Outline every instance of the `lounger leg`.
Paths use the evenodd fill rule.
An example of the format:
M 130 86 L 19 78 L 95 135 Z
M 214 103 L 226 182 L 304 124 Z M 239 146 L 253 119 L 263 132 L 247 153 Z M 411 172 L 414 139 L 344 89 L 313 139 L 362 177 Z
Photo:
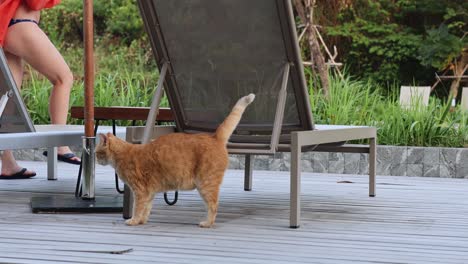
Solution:
M 372 138 L 370 139 L 369 160 L 369 196 L 371 197 L 375 197 L 376 193 L 376 138 Z
M 251 191 L 252 189 L 252 176 L 253 168 L 252 159 L 252 155 L 248 154 L 246 154 L 245 157 L 245 162 L 244 189 L 246 191 Z
M 48 178 L 46 179 L 51 180 L 57 180 L 57 147 L 52 147 L 48 148 L 47 162 Z
M 290 228 L 299 228 L 300 224 L 301 206 L 300 202 L 301 186 L 301 147 L 298 141 L 298 133 L 292 133 L 291 138 L 292 138 L 291 147 L 291 160 L 290 183 Z
M 124 187 L 124 191 L 123 210 L 123 217 L 124 219 L 128 219 L 132 218 L 133 214 L 133 195 L 131 190 L 128 185 L 125 184 Z

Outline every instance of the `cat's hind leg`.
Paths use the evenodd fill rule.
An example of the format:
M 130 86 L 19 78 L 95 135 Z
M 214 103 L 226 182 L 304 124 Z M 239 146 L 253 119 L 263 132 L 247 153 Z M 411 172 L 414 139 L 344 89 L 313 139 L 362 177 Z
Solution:
M 146 205 L 142 214 L 142 218 L 143 224 L 147 223 L 148 220 L 151 213 L 151 210 L 153 205 L 154 197 L 156 193 L 152 193 L 154 194 L 151 194 L 149 199 L 146 203 Z
M 211 183 L 209 184 L 203 185 L 198 187 L 198 190 L 200 195 L 204 201 L 207 208 L 207 219 L 199 223 L 199 226 L 204 228 L 208 228 L 213 226 L 217 213 L 219 199 L 219 195 L 220 183 L 218 184 Z
M 134 206 L 133 217 L 130 219 L 126 220 L 125 224 L 132 226 L 134 225 L 145 224 L 148 220 L 151 209 L 154 196 L 154 193 L 143 192 L 134 192 Z

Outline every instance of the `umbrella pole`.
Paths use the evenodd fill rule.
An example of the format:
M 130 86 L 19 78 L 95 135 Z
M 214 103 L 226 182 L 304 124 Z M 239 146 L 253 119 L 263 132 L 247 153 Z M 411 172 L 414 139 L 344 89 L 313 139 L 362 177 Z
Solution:
M 94 25 L 93 16 L 93 0 L 84 0 L 84 50 L 85 54 L 84 73 L 85 73 L 84 108 L 85 135 L 83 138 L 83 190 L 82 199 L 87 200 L 94 200 L 95 196 L 95 146 L 96 138 L 94 132 L 94 63 L 94 38 L 93 29 Z
M 78 198 L 74 197 L 66 197 L 62 195 L 57 195 L 31 198 L 31 206 L 33 213 L 88 213 L 123 212 L 123 200 L 121 196 L 112 197 L 106 196 L 95 199 L 95 146 L 96 138 L 94 132 L 94 67 L 93 34 L 93 0 L 83 0 L 84 6 L 84 38 L 85 60 L 84 70 L 85 72 L 85 89 L 84 93 L 85 99 L 84 108 L 85 130 L 85 135 L 83 138 L 83 152 L 82 161 L 83 175 L 82 196 Z

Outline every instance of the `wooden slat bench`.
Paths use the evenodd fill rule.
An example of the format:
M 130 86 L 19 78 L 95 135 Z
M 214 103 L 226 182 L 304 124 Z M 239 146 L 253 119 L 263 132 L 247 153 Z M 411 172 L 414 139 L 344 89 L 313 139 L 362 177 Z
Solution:
M 150 108 L 148 107 L 132 107 L 114 106 L 109 107 L 94 107 L 94 117 L 96 121 L 101 120 L 127 120 L 138 121 L 147 119 Z M 171 110 L 168 108 L 160 108 L 156 121 L 161 122 L 174 122 L 174 117 Z M 78 106 L 72 106 L 70 112 L 72 118 L 80 119 L 84 119 L 84 107 Z
M 138 107 L 116 106 L 112 106 L 108 107 L 94 107 L 95 131 L 95 135 L 98 128 L 100 121 L 112 121 L 112 126 L 115 135 L 116 120 L 128 120 L 133 121 L 134 126 L 136 121 L 146 121 L 149 113 L 150 109 L 149 107 Z M 168 108 L 160 108 L 156 120 L 158 122 L 174 122 L 174 117 L 172 111 Z M 70 110 L 71 117 L 78 119 L 84 119 L 84 107 L 80 106 L 73 106 Z

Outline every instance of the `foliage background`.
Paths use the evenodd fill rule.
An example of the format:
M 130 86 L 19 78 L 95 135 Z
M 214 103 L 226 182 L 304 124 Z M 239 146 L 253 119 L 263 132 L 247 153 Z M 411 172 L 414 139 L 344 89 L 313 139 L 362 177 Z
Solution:
M 467 31 L 468 15 L 468 1 L 460 0 L 319 0 L 317 6 L 319 10 L 317 23 L 324 26 L 323 30 L 330 44 L 337 46 L 341 60 L 352 70 L 353 75 L 371 78 L 382 83 L 413 84 L 429 85 L 434 83 L 434 72 L 447 66 L 449 62 L 461 53 L 462 48 L 468 48 L 468 38 L 462 38 Z
M 339 52 L 338 60 L 345 64 L 345 80 L 332 76 L 330 99 L 324 99 L 314 86 L 314 77 L 309 69 L 305 69 L 309 80 L 312 107 L 316 123 L 362 125 L 373 125 L 378 127 L 380 144 L 427 146 L 445 146 L 462 147 L 468 145 L 467 114 L 457 108 L 450 111 L 443 84 L 438 92 L 439 98 L 432 98 L 429 106 L 423 111 L 419 108 L 404 110 L 399 106 L 397 98 L 400 85 L 428 85 L 435 81 L 434 72 L 442 69 L 467 46 L 467 37 L 463 38 L 467 31 L 468 15 L 468 1 L 462 0 L 317 0 L 316 21 L 329 47 L 336 45 Z M 129 106 L 149 106 L 158 75 L 135 0 L 94 1 L 95 16 L 96 106 L 124 105 Z M 82 0 L 63 0 L 60 5 L 42 12 L 41 26 L 61 51 L 74 73 L 75 83 L 71 98 L 71 105 L 83 105 Z M 47 104 L 51 86 L 48 81 L 29 68 L 22 92 L 34 123 L 49 123 Z M 75 124 L 81 121 L 71 120 Z M 167 100 L 162 103 L 167 107 Z
M 347 67 L 352 70 L 351 75 L 361 78 L 370 78 L 382 84 L 415 84 L 428 85 L 434 82 L 434 72 L 447 66 L 450 61 L 460 54 L 462 49 L 468 47 L 468 37 L 462 37 L 467 33 L 468 15 L 468 1 L 464 0 L 318 0 L 315 14 L 317 23 L 330 47 L 336 46 L 338 50 L 338 60 L 344 62 Z M 145 63 L 152 63 L 149 47 L 135 0 L 110 0 L 108 1 L 95 1 L 95 10 L 96 40 L 98 45 L 106 46 L 111 52 L 117 50 L 123 45 L 135 48 L 130 56 L 139 51 L 138 56 L 145 59 Z M 82 35 L 82 0 L 64 0 L 61 4 L 43 14 L 41 25 L 55 43 L 59 43 L 64 49 L 81 45 Z

